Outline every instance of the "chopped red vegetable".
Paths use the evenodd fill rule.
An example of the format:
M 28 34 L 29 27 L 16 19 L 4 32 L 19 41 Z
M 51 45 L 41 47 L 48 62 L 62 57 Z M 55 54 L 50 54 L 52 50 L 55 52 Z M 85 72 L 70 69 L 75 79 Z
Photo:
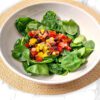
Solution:
M 31 55 L 32 59 L 36 60 L 37 62 L 41 62 L 44 58 L 45 57 L 49 56 L 50 55 L 59 55 L 64 49 L 68 51 L 72 50 L 71 49 L 71 47 L 69 46 L 72 40 L 65 35 L 60 33 L 55 32 L 57 31 L 52 31 L 48 30 L 50 31 L 40 30 L 33 30 L 35 31 L 31 31 L 27 34 L 31 37 L 30 38 L 29 42 L 24 45 L 28 48 L 29 48 L 30 52 L 30 57 Z

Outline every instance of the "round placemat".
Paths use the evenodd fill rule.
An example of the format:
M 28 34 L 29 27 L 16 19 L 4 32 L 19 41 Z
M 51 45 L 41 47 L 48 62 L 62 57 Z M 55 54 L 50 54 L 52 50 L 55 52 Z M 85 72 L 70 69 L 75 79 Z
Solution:
M 100 76 L 100 63 L 97 64 L 94 69 L 84 76 L 76 80 L 66 83 L 62 84 L 52 85 L 41 84 L 25 79 L 22 77 L 18 75 L 12 71 L 3 63 L 2 59 L 0 59 L 0 78 L 10 85 L 15 88 L 29 93 L 40 94 L 59 94 L 68 93 L 79 89 L 84 87 L 98 79 Z M 7 18 L 8 17 L 13 13 L 21 8 L 22 8 L 29 5 L 33 3 L 44 2 L 48 2 L 45 0 L 23 0 L 23 1 L 15 5 L 11 8 L 10 8 L 6 11 L 0 15 L 0 28 L 4 22 Z M 67 3 L 66 2 L 79 7 L 83 9 L 89 13 L 96 18 L 97 21 L 100 22 L 100 14 L 98 14 L 93 10 L 86 6 L 82 4 L 72 0 L 55 0 L 58 1 L 63 2 Z M 48 0 L 49 2 L 54 0 Z

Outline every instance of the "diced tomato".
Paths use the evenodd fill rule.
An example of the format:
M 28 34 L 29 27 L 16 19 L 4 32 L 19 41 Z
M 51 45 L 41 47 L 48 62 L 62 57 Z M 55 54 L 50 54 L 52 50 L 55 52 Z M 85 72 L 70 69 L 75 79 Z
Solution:
M 68 37 L 63 34 L 58 34 L 58 36 L 57 36 L 59 40 L 66 39 L 68 39 L 66 38 Z
M 31 31 L 27 34 L 31 37 L 34 37 L 36 35 Z
M 36 56 L 36 61 L 38 62 L 40 62 L 44 59 L 42 57 Z
M 62 34 L 61 39 L 67 39 L 68 37 L 64 35 L 63 36 Z
M 53 52 L 54 50 L 54 48 L 52 46 L 50 49 L 50 52 Z
M 30 46 L 28 42 L 27 44 L 26 42 L 25 47 L 29 48 Z
M 46 32 L 43 34 L 43 38 L 46 38 L 48 35 Z
M 59 52 L 62 52 L 63 48 L 60 46 L 57 47 L 57 48 Z
M 31 52 L 31 54 L 33 57 L 39 53 L 36 51 L 33 52 Z
M 70 46 L 66 46 L 66 49 L 67 51 L 71 51 L 72 48 Z
M 65 42 L 61 42 L 57 45 L 63 48 L 67 46 L 67 43 Z
M 38 53 L 36 50 L 36 48 L 32 48 L 30 51 L 32 56 L 33 56 L 33 57 L 37 55 Z
M 51 37 L 55 38 L 57 35 L 55 31 L 49 31 L 49 37 Z

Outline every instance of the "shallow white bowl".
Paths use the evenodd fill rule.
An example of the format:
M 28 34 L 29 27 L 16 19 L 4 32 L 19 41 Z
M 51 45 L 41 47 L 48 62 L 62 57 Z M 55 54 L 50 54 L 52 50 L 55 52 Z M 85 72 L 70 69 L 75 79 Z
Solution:
M 1 57 L 7 66 L 8 67 L 16 73 L 21 76 L 25 78 L 36 82 L 48 84 L 58 84 L 68 82 L 77 79 L 82 76 L 89 72 L 89 71 L 93 69 L 98 62 L 100 57 L 99 53 L 100 47 L 99 42 L 100 44 L 100 30 L 98 26 L 98 24 L 93 17 L 81 9 L 66 3 L 48 2 L 50 3 L 40 3 L 29 6 L 19 10 L 20 11 L 15 12 L 12 16 L 10 16 L 4 24 L 1 30 L 0 37 L 0 51 Z M 75 72 L 67 74 L 69 75 L 63 76 L 56 75 L 44 77 L 28 76 L 25 72 L 21 63 L 12 58 L 11 53 L 11 51 L 13 47 L 16 40 L 21 37 L 18 33 L 14 25 L 15 21 L 18 17 L 28 16 L 36 19 L 41 20 L 41 19 L 47 10 L 52 10 L 56 12 L 61 18 L 62 19 L 72 19 L 76 21 L 79 25 L 80 26 L 80 30 L 81 34 L 85 35 L 87 39 L 90 39 L 94 41 L 95 43 L 95 49 L 93 53 L 92 53 L 88 59 L 88 62 L 78 70 Z

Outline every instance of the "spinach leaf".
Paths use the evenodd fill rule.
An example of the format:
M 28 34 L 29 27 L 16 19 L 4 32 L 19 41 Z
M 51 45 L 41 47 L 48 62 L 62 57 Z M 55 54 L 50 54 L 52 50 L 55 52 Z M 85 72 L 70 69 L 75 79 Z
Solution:
M 28 17 L 21 17 L 17 19 L 15 23 L 15 25 L 19 33 L 24 36 L 28 33 L 25 32 L 26 26 L 27 24 L 32 21 L 32 19 Z
M 80 35 L 74 39 L 73 43 L 77 44 L 85 42 L 86 40 L 85 36 L 81 35 Z
M 70 52 L 66 50 L 62 50 L 64 51 L 60 54 L 63 56 L 65 56 L 69 54 Z
M 76 38 L 75 37 L 74 35 L 66 34 L 64 35 L 67 35 L 70 39 L 71 37 L 72 41 Z
M 28 61 L 30 57 L 28 56 L 30 55 L 29 48 L 28 50 L 25 46 L 19 45 L 21 46 L 18 46 L 14 49 L 12 51 L 12 56 L 16 59 L 20 61 Z
M 71 35 L 76 35 L 78 33 L 79 35 L 79 26 L 77 25 L 75 21 L 71 20 L 67 21 L 63 21 L 63 27 L 66 33 L 67 33 Z
M 15 42 L 14 47 L 15 48 L 20 45 L 20 44 L 22 40 L 20 39 L 19 39 Z
M 85 57 L 89 56 L 93 51 L 95 47 L 95 45 L 93 41 L 91 40 L 84 42 L 85 51 L 85 55 L 83 56 Z
M 28 33 L 29 31 L 38 29 L 38 27 L 42 24 L 36 20 L 33 19 L 33 21 L 29 22 L 26 27 L 25 31 Z
M 15 45 L 13 50 L 12 51 L 12 56 L 16 59 L 20 61 L 29 61 L 30 57 L 30 53 L 29 49 L 24 46 L 23 43 L 23 39 L 18 39 Z
M 86 49 L 85 51 L 85 47 L 83 47 L 79 49 L 78 52 L 79 56 L 82 57 L 84 56 Z
M 22 62 L 22 63 L 25 71 L 28 72 L 27 69 L 30 65 L 31 64 L 29 64 L 25 61 Z
M 40 31 L 42 29 L 47 30 L 48 28 L 44 25 L 41 24 L 38 28 Z
M 47 65 L 49 66 L 49 71 L 53 74 L 59 74 L 60 75 L 64 73 L 65 71 L 61 66 L 60 64 L 51 64 Z
M 46 26 L 48 30 L 56 30 L 56 29 L 58 26 L 58 19 L 59 19 L 57 15 L 52 11 L 47 11 L 42 20 L 41 23 Z
M 48 66 L 47 64 L 35 64 L 30 66 L 27 68 L 27 70 L 28 72 L 34 75 L 49 75 L 49 71 Z
M 77 43 L 79 44 L 73 43 L 72 43 L 69 45 L 73 48 L 78 48 L 83 47 L 83 43 Z
M 86 59 L 80 59 L 77 54 L 77 51 L 73 51 L 75 52 L 72 52 L 63 58 L 61 62 L 61 67 L 64 68 L 64 69 L 69 71 L 70 72 L 76 71 L 76 70 L 80 68 L 82 64 L 86 62 Z

